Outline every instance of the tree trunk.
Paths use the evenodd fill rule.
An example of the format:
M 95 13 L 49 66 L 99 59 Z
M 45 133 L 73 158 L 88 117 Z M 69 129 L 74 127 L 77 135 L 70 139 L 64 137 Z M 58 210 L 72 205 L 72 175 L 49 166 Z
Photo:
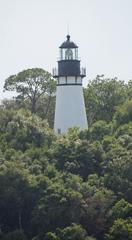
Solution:
M 18 214 L 19 222 L 19 228 L 21 232 L 22 230 L 22 217 L 21 210 L 19 210 L 19 216 Z
M 31 105 L 31 111 L 32 113 L 36 113 L 36 100 L 32 100 Z
M 47 105 L 45 113 L 45 119 L 47 116 L 48 112 L 51 100 L 51 95 L 50 95 L 47 102 Z

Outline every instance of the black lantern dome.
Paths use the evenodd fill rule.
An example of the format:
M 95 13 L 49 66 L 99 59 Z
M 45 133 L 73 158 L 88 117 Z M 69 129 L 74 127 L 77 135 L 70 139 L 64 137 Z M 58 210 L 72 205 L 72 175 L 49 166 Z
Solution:
M 70 35 L 67 35 L 67 40 L 61 44 L 60 48 L 78 48 L 78 47 L 74 42 L 70 41 Z

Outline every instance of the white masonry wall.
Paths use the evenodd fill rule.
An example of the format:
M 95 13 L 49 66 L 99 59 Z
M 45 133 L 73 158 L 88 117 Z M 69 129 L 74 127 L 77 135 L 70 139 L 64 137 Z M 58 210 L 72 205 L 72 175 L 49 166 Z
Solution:
M 81 128 L 79 129 L 87 129 L 88 127 L 86 115 L 84 100 L 83 93 L 82 85 L 60 85 L 62 86 L 57 86 L 56 100 L 55 119 L 54 124 L 54 128 L 57 133 L 65 133 L 68 129 L 69 128 L 77 126 Z M 73 76 L 70 80 L 70 77 L 67 78 L 68 83 L 73 83 Z M 65 80 L 60 78 L 59 80 L 61 83 L 64 82 L 64 81 Z M 77 80 L 80 82 L 80 79 Z

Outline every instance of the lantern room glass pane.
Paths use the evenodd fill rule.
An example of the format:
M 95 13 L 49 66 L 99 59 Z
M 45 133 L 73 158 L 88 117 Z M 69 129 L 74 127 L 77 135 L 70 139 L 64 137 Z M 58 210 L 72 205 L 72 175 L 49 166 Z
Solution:
M 75 52 L 75 59 L 79 60 L 78 59 L 78 49 L 76 47 Z
M 78 49 L 76 48 L 72 48 L 74 49 L 70 48 L 64 49 L 66 48 L 62 49 L 60 49 L 60 60 L 78 60 Z
M 73 58 L 73 53 L 72 49 L 67 49 L 65 52 L 65 59 L 68 60 L 72 60 Z
M 63 60 L 63 51 L 64 50 L 60 49 L 60 60 Z

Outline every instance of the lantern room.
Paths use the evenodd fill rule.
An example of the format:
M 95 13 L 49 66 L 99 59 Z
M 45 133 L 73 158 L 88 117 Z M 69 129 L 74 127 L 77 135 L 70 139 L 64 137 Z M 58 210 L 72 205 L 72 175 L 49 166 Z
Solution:
M 60 49 L 60 55 L 59 60 L 78 60 L 78 47 L 74 42 L 70 41 L 70 35 L 67 35 L 67 40 L 61 44 Z

